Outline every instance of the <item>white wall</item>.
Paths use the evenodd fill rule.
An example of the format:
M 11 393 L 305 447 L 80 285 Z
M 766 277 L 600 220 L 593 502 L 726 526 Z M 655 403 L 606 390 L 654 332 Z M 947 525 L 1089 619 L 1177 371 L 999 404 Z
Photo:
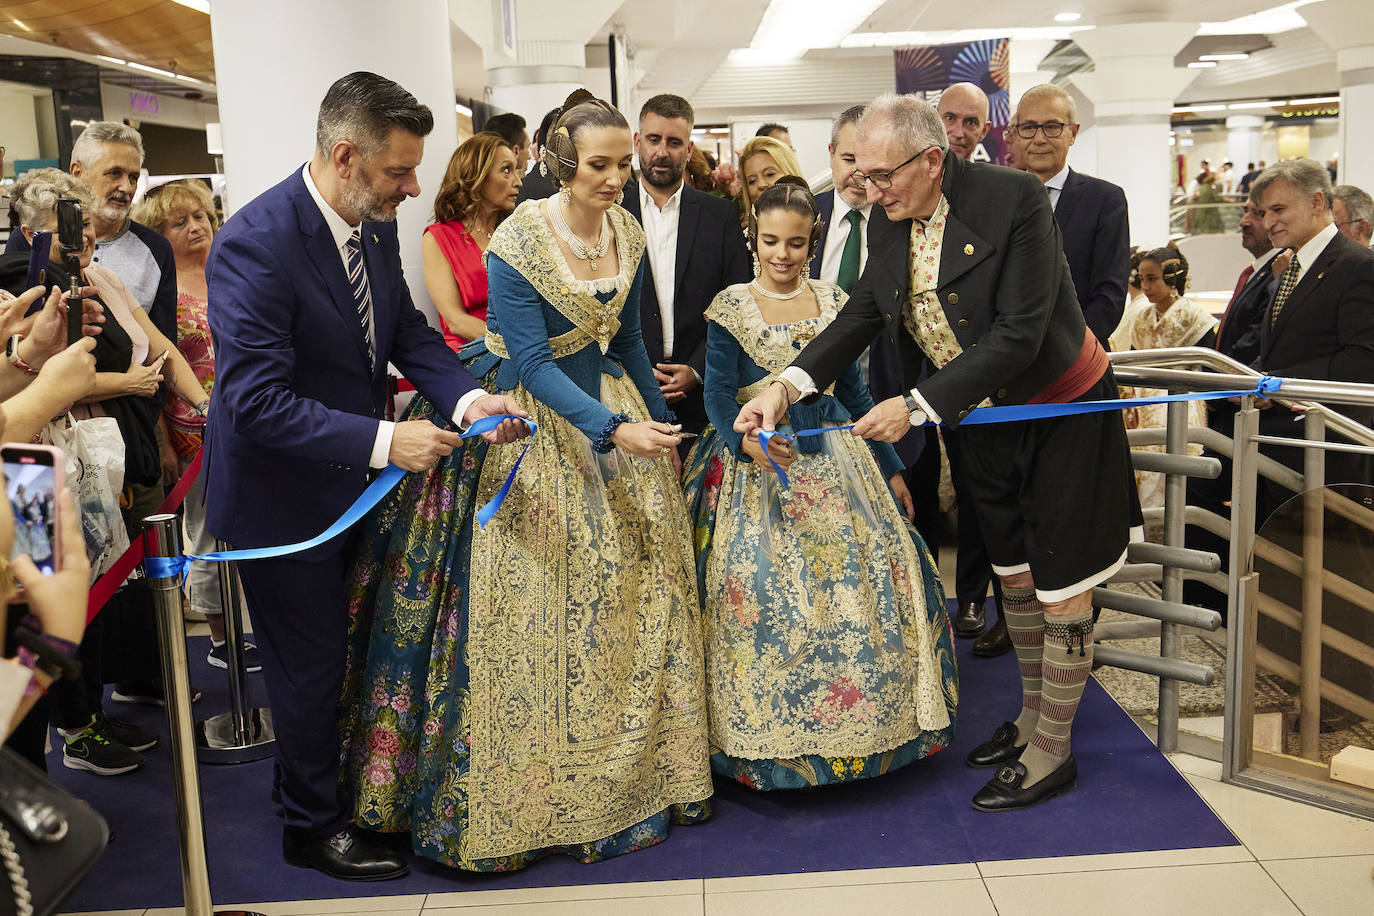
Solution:
M 41 151 L 36 118 L 33 91 L 27 88 L 0 84 L 0 123 L 3 127 L 0 133 L 0 144 L 6 147 L 5 172 L 8 177 L 13 175 L 13 160 L 40 158 Z

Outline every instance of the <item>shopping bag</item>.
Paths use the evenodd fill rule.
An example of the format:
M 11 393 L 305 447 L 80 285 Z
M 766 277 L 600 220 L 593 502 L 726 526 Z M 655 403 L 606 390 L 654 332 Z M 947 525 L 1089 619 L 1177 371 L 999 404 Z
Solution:
M 125 446 L 117 421 L 110 417 L 96 417 L 77 421 L 69 413 L 65 422 L 57 421 L 49 424 L 46 438 L 52 444 L 62 449 L 66 456 L 66 481 L 80 515 L 87 555 L 91 565 L 92 581 L 105 572 L 130 545 L 120 509 L 119 495 L 123 488 L 125 467 Z

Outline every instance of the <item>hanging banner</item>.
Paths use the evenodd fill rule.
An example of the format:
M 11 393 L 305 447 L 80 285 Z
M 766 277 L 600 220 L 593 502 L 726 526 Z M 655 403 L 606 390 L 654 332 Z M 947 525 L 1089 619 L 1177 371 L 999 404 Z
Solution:
M 1005 145 L 1002 134 L 1009 123 L 1009 39 L 1002 38 L 949 44 L 899 48 L 894 50 L 896 91 L 903 94 L 915 93 L 936 105 L 943 90 L 954 83 L 969 82 L 982 88 L 989 98 L 990 131 L 971 157 L 976 161 L 989 161 L 1000 164 L 1005 163 Z

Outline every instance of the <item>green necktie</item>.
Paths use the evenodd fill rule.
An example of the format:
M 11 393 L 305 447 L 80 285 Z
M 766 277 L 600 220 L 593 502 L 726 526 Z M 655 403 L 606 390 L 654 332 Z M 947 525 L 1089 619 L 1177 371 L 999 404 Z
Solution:
M 841 256 L 837 279 L 838 286 L 846 293 L 851 292 L 858 279 L 862 241 L 860 226 L 862 215 L 856 210 L 850 210 L 846 216 L 850 229 Z

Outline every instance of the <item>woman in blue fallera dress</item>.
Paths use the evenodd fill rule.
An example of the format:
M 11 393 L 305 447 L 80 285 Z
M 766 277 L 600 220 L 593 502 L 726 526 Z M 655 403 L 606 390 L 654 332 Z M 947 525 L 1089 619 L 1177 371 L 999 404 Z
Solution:
M 731 428 L 741 404 L 764 389 L 835 316 L 847 297 L 835 285 L 807 279 L 806 265 L 819 237 L 818 210 L 805 184 L 785 179 L 759 197 L 749 235 L 760 267 L 757 280 L 724 289 L 709 307 L 704 401 L 711 422 L 689 457 L 684 474 L 689 509 L 693 513 L 703 617 L 713 770 L 761 791 L 826 785 L 882 775 L 944 748 L 953 737 L 958 682 L 945 603 L 934 559 L 899 507 L 912 508 L 894 449 L 885 443 L 868 444 L 844 430 L 797 438 L 792 451 L 769 445 L 791 482 L 785 490 L 756 438 L 744 439 Z M 874 404 L 856 364 L 813 405 L 793 404 L 780 432 L 846 425 L 871 410 Z
M 517 869 L 553 851 L 593 862 L 661 842 L 672 824 L 705 819 L 711 790 L 697 590 L 688 516 L 674 466 L 679 435 L 654 378 L 638 327 L 644 233 L 615 200 L 629 175 L 632 136 L 620 112 L 584 93 L 571 97 L 550 137 L 545 164 L 564 190 L 546 201 L 527 201 L 498 227 L 487 250 L 490 289 L 487 336 L 462 351 L 470 370 L 491 389 L 509 393 L 539 426 L 505 502 L 484 528 L 473 523 L 473 512 L 496 493 L 521 454 L 522 445 L 494 448 L 474 439 L 426 473 L 409 475 L 365 522 L 350 582 L 352 649 L 345 685 L 345 770 L 359 826 L 382 831 L 410 831 L 416 852 L 452 866 L 481 872 Z M 421 401 L 410 415 L 433 417 L 434 409 Z

